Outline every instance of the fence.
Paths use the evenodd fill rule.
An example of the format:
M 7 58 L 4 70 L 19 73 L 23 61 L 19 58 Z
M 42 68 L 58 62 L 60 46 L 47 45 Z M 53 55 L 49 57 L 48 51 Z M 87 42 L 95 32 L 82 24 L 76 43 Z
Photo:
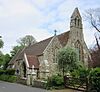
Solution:
M 87 86 L 86 85 L 86 81 L 88 81 L 84 78 L 76 78 L 64 76 L 64 81 L 65 87 L 74 89 L 82 91 L 85 91 Z

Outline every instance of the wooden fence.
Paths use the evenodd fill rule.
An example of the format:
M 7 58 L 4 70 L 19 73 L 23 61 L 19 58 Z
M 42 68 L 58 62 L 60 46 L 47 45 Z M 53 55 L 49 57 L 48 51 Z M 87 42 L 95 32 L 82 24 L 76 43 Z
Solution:
M 87 89 L 86 82 L 87 80 L 84 78 L 76 78 L 64 76 L 64 83 L 66 88 L 70 88 L 82 91 L 85 91 Z

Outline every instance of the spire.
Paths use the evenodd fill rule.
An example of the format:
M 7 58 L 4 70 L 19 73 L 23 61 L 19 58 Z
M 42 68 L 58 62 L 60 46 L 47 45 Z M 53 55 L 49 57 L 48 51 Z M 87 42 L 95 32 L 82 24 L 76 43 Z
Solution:
M 73 11 L 71 18 L 75 18 L 76 17 L 81 18 L 81 16 L 77 7 L 74 9 L 74 13 Z
M 82 28 L 82 20 L 81 16 L 77 7 L 76 7 L 73 13 L 72 14 L 70 24 L 70 28 L 74 27 L 75 28 Z

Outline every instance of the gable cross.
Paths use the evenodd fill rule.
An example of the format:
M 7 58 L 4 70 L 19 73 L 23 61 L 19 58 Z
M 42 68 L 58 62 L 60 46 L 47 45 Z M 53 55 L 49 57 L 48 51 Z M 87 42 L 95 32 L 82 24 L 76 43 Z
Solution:
M 56 37 L 57 30 L 54 30 L 55 34 Z

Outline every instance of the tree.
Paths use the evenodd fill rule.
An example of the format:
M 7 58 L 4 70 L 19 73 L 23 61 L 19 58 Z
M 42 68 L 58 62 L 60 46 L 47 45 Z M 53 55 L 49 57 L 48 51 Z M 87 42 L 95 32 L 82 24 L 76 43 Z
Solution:
M 95 36 L 96 44 L 92 50 L 91 48 L 91 54 L 93 62 L 92 63 L 93 68 L 94 67 L 98 66 L 97 67 L 99 66 L 100 68 L 100 8 L 95 8 L 97 9 L 90 9 L 86 11 L 86 17 L 88 21 L 94 29 L 96 33 Z
M 11 56 L 12 57 L 16 55 L 16 54 L 19 50 L 24 48 L 24 46 L 22 46 L 16 45 L 18 46 L 14 46 L 12 50 L 11 52 L 10 50 Z
M 98 47 L 99 50 L 100 48 L 99 42 L 100 38 L 100 8 L 95 8 L 97 9 L 90 9 L 86 11 L 86 16 L 85 14 L 87 21 L 88 19 L 88 21 L 92 26 L 95 30 L 97 33 L 98 31 L 98 35 L 99 36 L 95 35 L 96 43 Z
M 21 46 L 28 46 L 33 44 L 37 42 L 36 41 L 34 37 L 30 35 L 26 35 L 25 37 L 19 39 L 18 42 Z
M 12 57 L 15 56 L 17 52 L 27 46 L 29 46 L 35 43 L 36 43 L 36 41 L 34 37 L 30 35 L 26 35 L 25 37 L 21 38 L 17 41 L 19 44 L 19 45 L 13 47 L 12 51 L 10 52 Z
M 7 69 L 9 61 L 11 60 L 11 58 L 9 54 L 5 54 L 4 56 L 3 69 Z
M 91 49 L 91 56 L 93 61 L 91 65 L 93 66 L 91 67 L 100 67 L 100 48 L 99 50 L 96 46 L 96 48 Z
M 2 39 L 0 39 L 0 48 L 2 48 L 4 44 L 4 41 L 3 43 Z M 1 35 L 0 37 L 1 38 Z
M 9 54 L 4 54 L 6 55 L 2 54 L 0 57 L 0 68 L 2 66 L 3 69 L 6 69 L 8 66 L 8 64 L 11 58 Z
M 67 47 L 63 48 L 59 50 L 57 58 L 58 58 L 58 66 L 60 70 L 62 70 L 63 75 L 64 77 L 64 73 L 72 70 L 75 68 L 77 68 L 77 63 L 79 59 L 78 58 L 78 54 L 76 49 L 74 48 Z

